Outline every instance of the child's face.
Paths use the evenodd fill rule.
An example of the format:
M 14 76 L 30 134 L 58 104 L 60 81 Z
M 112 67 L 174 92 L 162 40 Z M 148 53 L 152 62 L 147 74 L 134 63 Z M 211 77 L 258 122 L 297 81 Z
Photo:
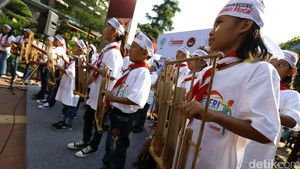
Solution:
M 11 31 L 5 26 L 3 26 L 3 32 L 7 34 Z
M 268 62 L 270 63 L 274 66 L 278 73 L 281 79 L 282 80 L 283 80 L 288 76 L 292 76 L 293 74 L 292 70 L 288 62 L 284 60 L 281 60 L 273 59 Z
M 213 51 L 220 51 L 226 54 L 239 48 L 239 46 L 236 46 L 238 38 L 240 36 L 239 31 L 241 25 L 238 21 L 236 17 L 228 16 L 224 15 L 224 16 L 217 17 L 214 23 L 213 28 L 210 33 L 209 36 L 209 42 L 210 50 Z
M 187 55 L 183 52 L 180 50 L 178 50 L 176 54 L 176 60 L 184 59 L 187 58 Z
M 199 60 L 193 60 L 188 62 L 188 67 L 192 72 L 195 66 L 197 72 L 198 71 L 199 71 L 203 69 L 203 68 L 206 64 L 207 63 L 203 60 L 201 59 Z
M 135 42 L 133 42 L 129 51 L 130 61 L 138 63 L 138 62 L 142 62 L 146 60 L 144 59 L 147 59 L 148 55 L 147 57 L 147 50 L 146 50 L 142 48 Z
M 102 39 L 108 41 L 108 42 L 112 42 L 117 33 L 117 31 L 108 23 L 107 22 L 103 30 L 102 31 Z
M 52 46 L 53 44 L 53 42 L 52 41 L 48 39 L 46 42 L 47 47 L 48 46 Z
M 76 55 L 81 55 L 82 54 L 82 50 L 77 43 L 74 43 L 72 50 L 73 54 Z

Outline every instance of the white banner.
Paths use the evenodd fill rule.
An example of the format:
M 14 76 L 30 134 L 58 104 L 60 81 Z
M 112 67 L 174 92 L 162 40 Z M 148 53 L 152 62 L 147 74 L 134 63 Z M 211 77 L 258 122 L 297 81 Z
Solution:
M 171 58 L 175 59 L 177 51 L 180 46 L 184 46 L 188 48 L 191 54 L 197 49 L 201 46 L 208 46 L 208 43 L 209 33 L 212 29 L 202 29 L 204 30 L 200 30 L 181 32 L 161 34 L 160 34 L 157 41 L 158 48 L 156 52 L 158 54 L 162 55 L 161 59 L 163 60 L 166 58 Z

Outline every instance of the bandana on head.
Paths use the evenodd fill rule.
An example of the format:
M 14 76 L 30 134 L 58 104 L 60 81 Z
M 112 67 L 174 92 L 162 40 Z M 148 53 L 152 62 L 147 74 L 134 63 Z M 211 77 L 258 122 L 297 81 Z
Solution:
M 107 22 L 118 31 L 120 35 L 124 35 L 125 34 L 125 30 L 122 24 L 115 18 L 112 18 Z
M 66 48 L 66 44 L 64 38 L 60 35 L 58 34 L 54 37 L 64 46 L 62 47 Z
M 32 31 L 28 28 L 24 28 L 23 30 L 28 33 L 30 33 Z
M 268 60 L 277 59 L 279 60 L 284 58 L 284 55 L 280 47 L 270 38 L 266 36 L 262 36 L 262 38 L 263 42 L 267 49 L 267 52 L 273 55 L 271 56 L 272 57 Z
M 198 49 L 194 51 L 192 55 L 194 57 L 199 57 L 203 56 L 208 55 L 204 50 Z M 210 59 L 208 58 L 204 59 L 203 60 L 208 64 L 206 65 L 210 65 Z
M 181 52 L 185 53 L 189 58 L 190 53 L 188 49 L 186 47 L 182 46 L 177 50 L 183 51 Z
M 9 24 L 4 24 L 4 26 L 10 30 L 12 29 L 11 26 L 7 25 Z
M 79 47 L 82 49 L 88 48 L 87 47 L 83 40 L 80 39 L 75 42 L 79 45 Z
M 51 36 L 47 38 L 49 41 L 53 42 L 54 40 L 55 39 Z
M 297 63 L 299 59 L 299 58 L 298 54 L 295 53 L 287 50 L 283 50 L 284 56 L 283 60 L 287 61 L 291 67 L 296 67 Z
M 264 26 L 263 17 L 264 10 L 264 6 L 261 0 L 231 0 L 226 4 L 220 12 L 219 11 L 218 17 L 220 16 L 227 15 L 236 17 L 249 19 L 252 20 L 261 28 Z
M 154 46 L 152 42 L 144 33 L 140 32 L 134 39 L 133 41 L 137 43 L 140 47 L 148 51 L 148 56 L 152 57 L 154 54 Z

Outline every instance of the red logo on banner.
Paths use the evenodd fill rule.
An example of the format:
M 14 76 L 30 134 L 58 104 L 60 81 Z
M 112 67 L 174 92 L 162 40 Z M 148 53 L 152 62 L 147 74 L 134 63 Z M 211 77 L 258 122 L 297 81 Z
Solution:
M 175 40 L 171 39 L 169 42 L 169 45 L 172 46 L 181 46 L 183 44 L 184 40 Z

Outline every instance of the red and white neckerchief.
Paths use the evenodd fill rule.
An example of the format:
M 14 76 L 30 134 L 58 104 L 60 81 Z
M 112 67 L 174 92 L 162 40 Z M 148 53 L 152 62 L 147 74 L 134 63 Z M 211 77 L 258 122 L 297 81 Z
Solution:
M 207 79 L 210 78 L 212 71 L 212 67 L 205 72 L 204 73 L 201 79 L 201 85 L 199 80 L 193 87 L 192 92 L 192 98 L 194 98 L 194 100 L 200 101 L 206 93 L 207 91 L 208 85 L 209 87 L 209 82 L 206 82 Z M 236 52 L 237 51 L 234 51 L 230 53 L 217 61 L 217 69 L 227 66 L 233 63 L 241 61 L 241 59 L 237 57 Z
M 187 67 L 188 66 L 186 62 L 182 63 L 181 63 L 179 67 Z M 178 64 L 176 64 L 173 66 L 177 68 L 178 66 Z
M 120 50 L 121 49 L 117 46 L 112 46 L 108 48 L 101 52 L 98 57 L 97 61 L 94 62 L 94 64 L 97 69 L 99 68 L 101 63 L 102 63 L 104 53 L 112 49 L 116 49 Z M 93 75 L 94 79 L 94 80 L 98 78 L 99 74 L 97 71 L 94 71 Z
M 286 83 L 281 82 L 280 85 L 280 90 L 288 90 L 289 88 L 288 84 Z
M 9 36 L 7 35 L 2 36 L 4 35 L 2 34 L 1 33 L 0 44 L 1 46 L 2 44 L 2 38 L 5 36 L 6 36 L 5 42 L 3 44 L 7 44 L 8 42 L 8 40 Z
M 126 70 L 125 69 L 121 77 L 122 78 L 119 78 L 115 84 L 112 89 L 113 90 L 117 88 L 122 84 L 123 84 L 131 71 L 138 68 L 147 68 L 148 70 L 148 64 L 145 62 L 142 62 L 138 63 L 134 63 L 130 65 L 129 66 Z M 110 107 L 110 103 L 107 99 L 106 101 L 106 107 L 108 108 Z

